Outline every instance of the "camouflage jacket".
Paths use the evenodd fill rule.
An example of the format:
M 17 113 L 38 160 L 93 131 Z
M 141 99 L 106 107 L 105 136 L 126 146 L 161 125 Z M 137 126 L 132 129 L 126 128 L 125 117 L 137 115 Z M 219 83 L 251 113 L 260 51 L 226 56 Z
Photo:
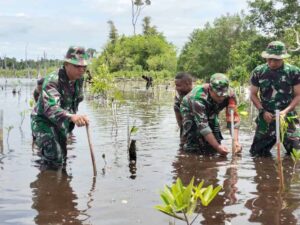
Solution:
M 75 114 L 78 110 L 78 105 L 83 99 L 83 78 L 74 82 L 69 81 L 64 67 L 57 72 L 52 73 L 47 76 L 43 84 L 41 95 L 38 100 L 37 104 L 33 110 L 31 117 L 33 121 L 38 121 L 43 123 L 47 125 L 53 125 L 61 131 L 65 135 L 67 134 L 70 124 L 70 118 L 71 114 Z
M 219 126 L 219 122 L 218 117 L 219 112 L 225 108 L 226 108 L 226 114 L 229 115 L 229 100 L 230 98 L 234 99 L 235 104 L 236 102 L 234 93 L 231 89 L 229 96 L 225 98 L 225 100 L 221 103 L 215 103 L 209 93 L 209 88 L 210 88 L 209 84 L 205 84 L 194 87 L 192 91 L 183 98 L 180 109 L 183 119 L 184 120 L 188 119 L 192 119 L 196 124 L 198 130 L 202 136 L 206 136 L 207 134 L 212 132 L 212 130 L 215 126 Z M 240 118 L 237 112 L 237 108 L 235 105 L 234 112 L 234 116 L 235 128 L 238 128 L 240 120 Z M 227 126 L 229 127 L 229 123 Z
M 184 95 L 179 95 L 177 92 L 174 98 L 174 110 L 175 112 L 179 112 L 180 114 L 180 106 L 183 99 Z
M 300 70 L 298 67 L 290 65 L 285 63 L 281 68 L 275 70 L 271 70 L 267 64 L 260 65 L 253 70 L 251 74 L 251 84 L 259 88 L 260 100 L 264 109 L 268 111 L 273 113 L 277 109 L 282 110 L 288 106 L 291 102 L 294 97 L 293 85 L 294 86 L 300 83 Z

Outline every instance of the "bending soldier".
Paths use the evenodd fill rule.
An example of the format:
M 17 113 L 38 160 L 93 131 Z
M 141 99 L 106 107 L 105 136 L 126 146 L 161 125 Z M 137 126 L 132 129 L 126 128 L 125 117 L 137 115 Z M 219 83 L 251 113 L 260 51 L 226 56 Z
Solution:
M 228 148 L 220 143 L 223 138 L 220 129 L 218 116 L 220 111 L 226 108 L 226 113 L 229 114 L 230 109 L 234 109 L 234 120 L 235 124 L 234 135 L 235 139 L 234 141 L 236 152 L 241 152 L 241 146 L 238 141 L 238 131 L 240 118 L 237 112 L 235 97 L 233 91 L 229 90 L 229 81 L 225 74 L 217 73 L 212 75 L 209 84 L 200 85 L 193 88 L 191 92 L 184 97 L 180 109 L 183 119 L 182 123 L 183 127 L 183 137 L 185 142 L 183 149 L 190 152 L 207 153 L 209 154 L 218 152 L 223 155 L 228 155 Z M 227 127 L 230 128 L 230 120 L 227 123 Z M 229 115 L 225 118 L 230 118 Z

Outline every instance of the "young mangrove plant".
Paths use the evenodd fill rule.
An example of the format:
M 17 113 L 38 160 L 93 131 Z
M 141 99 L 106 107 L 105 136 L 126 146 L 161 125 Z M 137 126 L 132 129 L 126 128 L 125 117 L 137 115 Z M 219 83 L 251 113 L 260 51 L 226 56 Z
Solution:
M 155 206 L 155 209 L 172 217 L 186 222 L 187 225 L 191 225 L 196 219 L 199 216 L 200 212 L 198 211 L 194 218 L 190 220 L 190 216 L 194 214 L 196 209 L 200 207 L 200 202 L 204 206 L 208 206 L 222 188 L 220 185 L 214 188 L 211 184 L 210 186 L 203 188 L 204 180 L 201 181 L 199 185 L 195 186 L 194 183 L 194 176 L 187 186 L 183 186 L 181 179 L 177 178 L 176 182 L 170 186 L 165 186 L 164 190 L 160 192 L 160 196 L 163 203 L 164 204 Z
M 237 110 L 239 114 L 239 115 L 247 117 L 245 116 L 248 116 L 247 108 L 248 108 L 247 104 L 244 102 L 242 102 L 238 105 Z
M 294 162 L 293 171 L 295 174 L 296 164 L 299 162 L 300 158 L 300 150 L 298 150 L 294 148 L 293 149 L 291 153 L 291 158 L 292 158 Z
M 7 145 L 9 145 L 9 137 L 11 130 L 15 127 L 11 125 L 11 126 L 5 128 L 7 131 Z
M 132 138 L 132 135 L 136 134 L 138 130 L 138 128 L 137 127 L 133 125 L 130 130 L 128 138 L 128 141 L 129 145 L 128 143 L 129 160 L 132 161 L 136 161 L 136 140 Z

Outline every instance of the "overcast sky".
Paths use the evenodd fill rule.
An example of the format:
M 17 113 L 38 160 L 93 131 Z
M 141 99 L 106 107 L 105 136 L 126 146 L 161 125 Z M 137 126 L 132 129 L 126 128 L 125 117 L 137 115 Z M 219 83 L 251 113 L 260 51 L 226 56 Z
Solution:
M 0 0 L 0 56 L 15 57 L 18 59 L 25 59 L 25 49 L 27 49 L 27 59 L 34 59 L 41 58 L 46 51 L 47 58 L 57 58 L 62 59 L 66 51 L 70 45 L 79 45 L 88 48 L 93 48 L 100 52 L 108 38 L 109 27 L 107 21 L 112 20 L 118 30 L 119 34 L 132 35 L 133 30 L 131 23 L 131 0 Z M 179 52 L 183 45 L 188 39 L 188 37 L 195 28 L 202 28 L 206 22 L 211 22 L 216 18 L 227 13 L 233 14 L 247 9 L 247 0 L 152 0 L 151 6 L 146 7 L 142 12 L 138 26 L 137 32 L 141 33 L 141 19 L 146 16 L 150 16 L 152 21 L 152 25 L 156 25 L 159 31 L 164 33 L 168 41 L 172 42 L 176 46 Z

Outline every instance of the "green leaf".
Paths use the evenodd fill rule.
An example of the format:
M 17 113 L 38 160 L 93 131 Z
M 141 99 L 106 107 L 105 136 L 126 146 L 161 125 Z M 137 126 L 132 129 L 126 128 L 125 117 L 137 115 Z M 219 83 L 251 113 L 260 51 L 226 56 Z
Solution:
M 210 196 L 212 193 L 213 189 L 212 185 L 209 185 L 206 189 L 204 193 L 203 192 L 203 197 L 204 205 L 207 206 L 208 204 L 209 198 L 210 200 Z
M 243 116 L 248 116 L 248 112 L 246 111 L 240 111 L 239 114 Z
M 184 218 L 179 216 L 175 213 L 173 212 L 171 207 L 170 206 L 166 206 L 156 205 L 158 206 L 154 206 L 154 208 L 168 215 L 181 220 L 185 221 L 185 219 Z
M 192 192 L 194 185 L 193 186 L 194 182 L 194 177 L 193 177 L 189 184 L 184 191 L 183 194 L 182 199 L 183 197 L 183 202 L 184 204 L 188 204 L 189 206 L 192 196 L 194 195 L 192 195 L 193 193 Z
M 137 132 L 138 130 L 139 129 L 135 126 L 132 126 L 131 131 L 130 129 L 130 134 L 133 134 Z

